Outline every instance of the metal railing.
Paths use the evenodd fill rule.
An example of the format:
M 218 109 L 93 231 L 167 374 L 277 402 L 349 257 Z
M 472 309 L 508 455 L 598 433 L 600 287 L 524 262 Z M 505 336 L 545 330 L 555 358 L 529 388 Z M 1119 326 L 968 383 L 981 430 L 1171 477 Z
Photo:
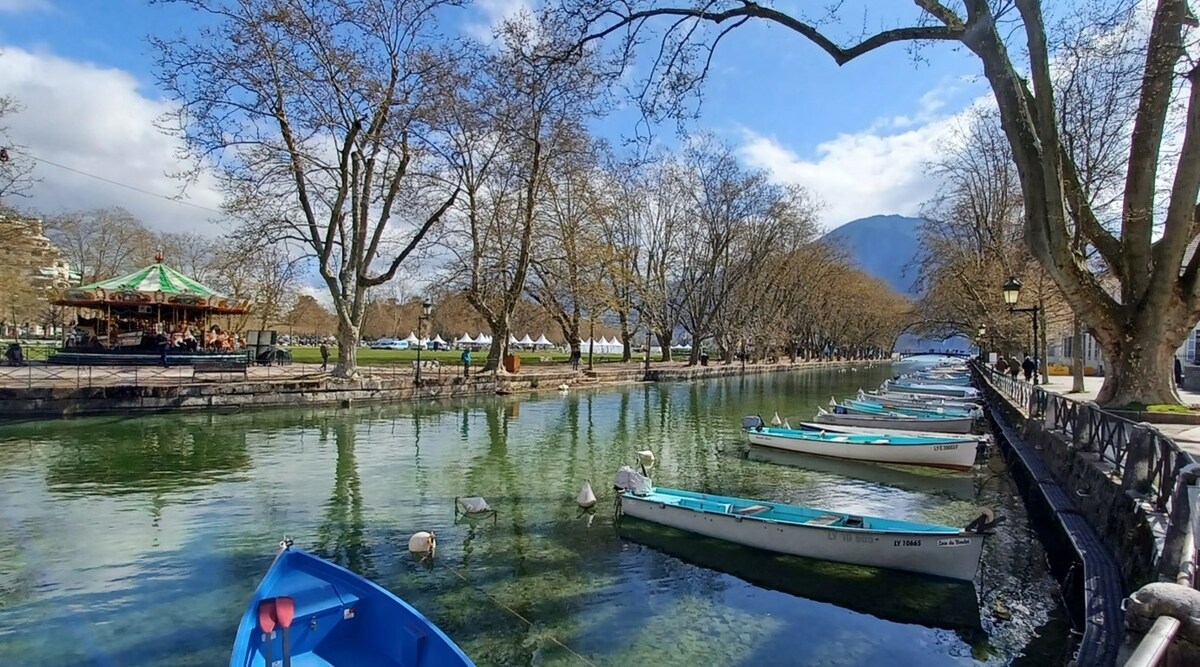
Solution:
M 1073 447 L 1079 451 L 1098 454 L 1101 460 L 1113 467 L 1113 472 L 1133 489 L 1147 496 L 1158 512 L 1170 511 L 1180 469 L 1195 461 L 1172 440 L 1150 424 L 1138 423 L 1103 410 L 1094 403 L 1077 401 L 983 366 L 989 383 L 1008 398 L 1022 407 L 1029 417 L 1042 420 L 1045 427 L 1069 436 Z

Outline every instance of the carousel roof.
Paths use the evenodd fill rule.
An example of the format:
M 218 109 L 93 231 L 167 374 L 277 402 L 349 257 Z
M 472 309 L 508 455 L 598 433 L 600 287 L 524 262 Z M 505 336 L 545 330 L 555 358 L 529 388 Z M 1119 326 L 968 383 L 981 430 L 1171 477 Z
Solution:
M 130 274 L 82 286 L 78 289 L 89 290 L 97 289 L 148 292 L 161 292 L 174 295 L 187 294 L 206 297 L 221 296 L 218 292 L 192 279 L 175 269 L 163 263 L 157 263 Z
M 69 289 L 54 304 L 59 305 L 98 307 L 105 305 L 134 306 L 147 306 L 157 304 L 162 306 L 198 309 L 216 313 L 247 313 L 249 303 L 225 296 L 163 263 L 160 261 L 133 273 Z

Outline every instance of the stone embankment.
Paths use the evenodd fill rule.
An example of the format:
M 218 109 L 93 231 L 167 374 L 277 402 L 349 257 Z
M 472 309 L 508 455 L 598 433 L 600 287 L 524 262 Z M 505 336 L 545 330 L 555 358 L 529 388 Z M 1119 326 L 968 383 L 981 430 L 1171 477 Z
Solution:
M 143 384 L 113 383 L 80 387 L 47 385 L 0 388 L 0 419 L 20 419 L 193 410 L 223 410 L 283 407 L 348 406 L 361 403 L 402 402 L 562 389 L 568 390 L 647 381 L 686 381 L 744 374 L 759 374 L 871 364 L 867 361 L 812 361 L 808 362 L 690 367 L 679 364 L 654 364 L 648 371 L 640 364 L 608 364 L 593 371 L 573 371 L 567 368 L 539 369 L 514 373 L 476 373 L 466 377 L 444 373 L 424 380 L 418 388 L 411 375 L 366 376 L 353 381 L 339 380 L 320 374 L 265 379 L 188 381 L 183 380 L 169 384 Z

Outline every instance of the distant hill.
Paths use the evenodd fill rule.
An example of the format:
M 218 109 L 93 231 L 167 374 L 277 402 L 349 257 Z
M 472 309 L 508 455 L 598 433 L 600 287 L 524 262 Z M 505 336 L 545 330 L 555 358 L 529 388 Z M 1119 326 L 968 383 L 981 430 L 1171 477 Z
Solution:
M 923 219 L 897 215 L 876 215 L 852 221 L 830 231 L 823 237 L 837 247 L 845 248 L 854 264 L 863 271 L 885 282 L 898 292 L 913 298 L 918 298 L 916 268 L 913 264 L 920 250 L 918 231 Z M 897 351 L 940 351 L 969 349 L 971 342 L 959 335 L 946 340 L 924 338 L 907 333 L 900 336 L 895 345 Z
M 885 282 L 898 292 L 911 296 L 917 296 L 915 271 L 910 266 L 919 251 L 918 228 L 923 221 L 918 218 L 895 215 L 877 215 L 852 221 L 836 228 L 826 234 L 824 238 L 835 246 L 847 249 L 853 262 L 863 271 Z

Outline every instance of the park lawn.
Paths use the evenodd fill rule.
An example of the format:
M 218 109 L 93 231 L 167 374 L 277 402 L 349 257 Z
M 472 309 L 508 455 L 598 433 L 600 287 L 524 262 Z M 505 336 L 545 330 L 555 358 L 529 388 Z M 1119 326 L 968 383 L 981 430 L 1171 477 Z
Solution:
M 401 364 L 410 364 L 417 359 L 417 350 L 396 350 L 360 348 L 357 354 L 358 364 L 365 366 L 381 366 Z M 517 352 L 523 366 L 562 364 L 569 364 L 569 353 L 554 351 L 521 351 Z M 452 364 L 456 365 L 460 363 L 461 351 L 454 350 L 438 351 L 425 350 L 421 352 L 421 361 L 437 360 L 443 364 Z M 289 347 L 294 363 L 319 364 L 321 360 L 319 349 L 315 347 Z M 594 358 L 597 363 L 608 362 L 619 362 L 622 355 L 602 355 L 597 354 Z M 486 351 L 472 352 L 472 366 L 481 366 L 486 359 Z M 330 361 L 336 360 L 336 348 L 330 347 Z M 587 355 L 584 354 L 581 365 L 587 363 Z

